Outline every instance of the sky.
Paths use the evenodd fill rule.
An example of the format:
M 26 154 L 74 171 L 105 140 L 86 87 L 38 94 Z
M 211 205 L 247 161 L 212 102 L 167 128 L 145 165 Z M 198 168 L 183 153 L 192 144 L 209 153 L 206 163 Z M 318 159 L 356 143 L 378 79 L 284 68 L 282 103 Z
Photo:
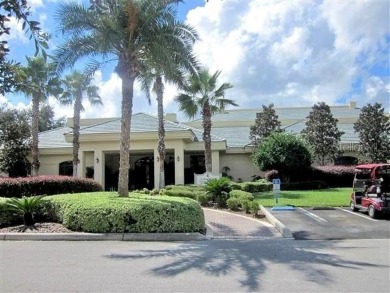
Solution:
M 179 18 L 195 28 L 201 39 L 195 44 L 194 51 L 202 65 L 208 68 L 212 73 L 220 69 L 219 83 L 228 82 L 235 86 L 226 93 L 227 98 L 232 99 L 239 105 L 236 109 L 260 108 L 271 103 L 278 107 L 311 106 L 319 102 L 325 102 L 330 106 L 345 105 L 352 101 L 356 101 L 359 108 L 371 103 L 380 102 L 390 113 L 390 0 L 208 0 L 186 0 L 178 6 Z M 99 88 L 99 93 L 102 98 L 103 106 L 91 106 L 84 101 L 85 111 L 81 114 L 82 118 L 112 117 L 120 117 L 121 93 L 121 80 L 113 70 L 114 64 L 96 73 L 94 82 Z M 53 19 L 59 0 L 27 0 L 32 10 L 31 18 L 40 22 L 42 29 L 54 35 L 49 44 L 52 51 L 60 41 L 60 35 Z M 35 46 L 22 29 L 22 25 L 12 18 L 11 35 L 6 37 L 11 49 L 10 58 L 25 64 L 25 56 L 33 56 Z M 157 103 L 153 96 L 151 106 L 147 102 L 145 96 L 136 83 L 135 90 L 133 113 L 144 112 L 157 115 Z M 164 113 L 177 113 L 181 120 L 187 120 L 183 114 L 178 113 L 178 106 L 173 100 L 179 91 L 173 86 L 166 84 L 164 95 Z M 0 97 L 0 103 L 7 102 L 18 108 L 29 107 L 30 98 L 19 94 L 7 94 Z M 60 106 L 54 97 L 49 97 L 48 102 L 54 107 L 57 117 L 72 117 L 72 107 Z

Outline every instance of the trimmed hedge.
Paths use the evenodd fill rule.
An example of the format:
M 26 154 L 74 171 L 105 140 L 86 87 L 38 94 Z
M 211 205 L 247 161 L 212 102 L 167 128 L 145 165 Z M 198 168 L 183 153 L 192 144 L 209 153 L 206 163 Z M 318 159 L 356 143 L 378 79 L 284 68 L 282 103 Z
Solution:
M 261 182 L 247 182 L 241 183 L 241 189 L 244 191 L 252 193 L 268 191 L 272 190 L 272 183 L 260 181 Z
M 253 201 L 254 199 L 254 195 L 253 197 L 252 193 L 240 190 L 233 190 L 229 193 L 231 199 L 232 198 L 236 198 L 246 200 Z
M 165 233 L 172 232 L 203 232 L 205 227 L 204 214 L 199 203 L 191 199 L 162 196 L 152 196 L 137 194 L 133 194 L 129 197 L 118 197 L 117 193 L 113 192 L 99 192 L 97 193 L 69 194 L 56 195 L 44 198 L 44 202 L 39 216 L 51 221 L 59 222 L 71 230 L 95 233 L 117 233 L 122 232 L 141 233 L 146 232 L 150 233 L 157 232 Z M 0 209 L 1 211 L 4 200 L 0 202 Z M 3 219 L 1 223 L 5 226 Z
M 33 177 L 7 178 L 0 178 L 0 197 L 4 197 L 8 198 L 13 197 L 20 198 L 24 196 L 47 195 L 70 193 L 93 192 L 102 191 L 102 185 L 91 179 L 81 178 L 77 178 L 66 176 L 37 176 Z
M 296 182 L 282 183 L 281 185 L 281 189 L 284 190 L 313 190 L 329 188 L 328 187 L 325 181 L 316 180 L 318 181 L 310 181 Z

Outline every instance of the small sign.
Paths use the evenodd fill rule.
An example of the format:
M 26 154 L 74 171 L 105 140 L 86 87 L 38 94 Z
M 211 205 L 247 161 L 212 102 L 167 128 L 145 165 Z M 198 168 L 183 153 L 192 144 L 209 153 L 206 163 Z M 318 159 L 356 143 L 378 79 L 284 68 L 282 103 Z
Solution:
M 219 179 L 221 177 L 221 173 L 220 175 L 214 175 L 211 173 L 207 173 L 207 172 L 203 174 L 194 174 L 194 184 L 197 185 L 205 185 L 206 182 L 211 179 Z
M 279 191 L 280 189 L 281 182 L 280 179 L 273 179 L 273 190 L 276 191 L 276 190 Z

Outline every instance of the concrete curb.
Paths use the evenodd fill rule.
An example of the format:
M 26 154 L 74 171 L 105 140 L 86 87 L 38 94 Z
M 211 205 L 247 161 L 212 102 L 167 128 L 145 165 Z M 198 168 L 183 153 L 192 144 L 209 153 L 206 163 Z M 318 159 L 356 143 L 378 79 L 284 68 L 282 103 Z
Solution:
M 197 241 L 210 239 L 207 236 L 199 233 L 0 233 L 0 241 L 65 241 Z
M 290 230 L 283 224 L 272 215 L 266 208 L 261 205 L 260 204 L 260 209 L 261 211 L 266 217 L 273 226 L 282 234 L 284 238 L 294 238 Z

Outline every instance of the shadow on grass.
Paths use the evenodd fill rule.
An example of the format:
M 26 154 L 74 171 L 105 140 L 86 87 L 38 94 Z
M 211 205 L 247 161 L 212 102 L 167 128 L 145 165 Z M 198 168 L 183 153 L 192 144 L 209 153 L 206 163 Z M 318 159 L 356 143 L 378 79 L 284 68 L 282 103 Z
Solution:
M 243 290 L 254 291 L 261 291 L 261 277 L 271 265 L 283 265 L 294 271 L 300 272 L 303 279 L 309 282 L 314 282 L 325 288 L 334 283 L 338 276 L 334 276 L 323 266 L 347 268 L 354 270 L 367 270 L 367 268 L 379 266 L 363 261 L 354 261 L 346 260 L 339 256 L 324 251 L 338 245 L 336 241 L 329 241 L 325 242 L 313 241 L 302 242 L 293 240 L 289 241 L 230 240 L 212 240 L 212 241 L 185 243 L 170 249 L 154 250 L 137 250 L 124 253 L 115 253 L 104 256 L 111 259 L 131 261 L 137 259 L 148 261 L 153 260 L 156 266 L 150 270 L 152 274 L 169 278 L 177 276 L 183 273 L 195 270 L 200 272 L 206 276 L 232 276 Z

